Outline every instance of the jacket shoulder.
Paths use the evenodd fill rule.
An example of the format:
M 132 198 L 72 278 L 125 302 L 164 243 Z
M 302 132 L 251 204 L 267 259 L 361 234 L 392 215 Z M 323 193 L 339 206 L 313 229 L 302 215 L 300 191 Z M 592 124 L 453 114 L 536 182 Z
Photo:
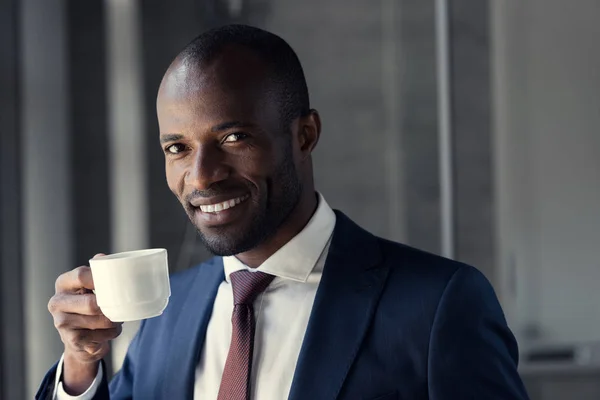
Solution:
M 378 239 L 383 256 L 383 262 L 388 264 L 392 271 L 402 274 L 427 277 L 429 279 L 436 278 L 447 281 L 459 270 L 467 270 L 473 272 L 479 271 L 476 268 L 467 264 L 406 245 L 381 238 Z
M 470 284 L 468 290 L 487 290 L 492 287 L 488 279 L 483 273 L 473 266 L 401 244 L 378 238 L 384 264 L 389 270 L 385 293 L 395 301 L 405 300 L 409 303 L 414 302 L 418 304 L 429 304 L 431 313 L 434 313 L 444 293 L 452 282 L 467 280 Z
M 196 277 L 201 269 L 207 269 L 222 270 L 223 266 L 221 257 L 214 257 L 206 261 L 186 269 L 170 274 L 171 295 L 172 297 L 187 296 L 188 293 Z

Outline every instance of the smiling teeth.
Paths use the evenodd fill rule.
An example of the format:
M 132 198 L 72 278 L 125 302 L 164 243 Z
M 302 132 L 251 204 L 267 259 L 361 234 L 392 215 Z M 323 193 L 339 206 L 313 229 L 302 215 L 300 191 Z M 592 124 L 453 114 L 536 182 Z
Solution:
M 215 204 L 209 205 L 203 205 L 199 206 L 202 212 L 208 212 L 217 213 L 224 210 L 234 207 L 249 198 L 249 194 L 244 196 L 240 197 Z

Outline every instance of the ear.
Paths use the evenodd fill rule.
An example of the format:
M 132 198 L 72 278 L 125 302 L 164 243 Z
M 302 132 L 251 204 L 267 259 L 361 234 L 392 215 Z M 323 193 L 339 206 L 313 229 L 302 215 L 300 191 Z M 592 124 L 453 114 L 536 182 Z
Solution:
M 312 108 L 307 115 L 300 117 L 298 124 L 298 133 L 297 138 L 301 155 L 303 160 L 309 157 L 316 146 L 319 140 L 321 132 L 321 122 L 320 117 L 317 111 Z

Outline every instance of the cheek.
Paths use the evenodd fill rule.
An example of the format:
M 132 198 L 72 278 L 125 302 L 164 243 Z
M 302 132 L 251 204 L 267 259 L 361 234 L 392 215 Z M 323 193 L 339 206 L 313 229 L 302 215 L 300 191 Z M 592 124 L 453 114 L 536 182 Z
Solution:
M 260 186 L 264 185 L 264 182 L 270 180 L 275 173 L 274 163 L 273 163 L 271 158 L 259 157 L 253 155 L 251 156 L 238 158 L 234 163 L 230 163 L 231 168 L 236 174 L 260 187 Z
M 165 167 L 165 171 L 167 183 L 169 188 L 177 197 L 181 196 L 183 192 L 185 173 L 185 168 L 184 168 L 176 163 L 171 162 L 168 160 L 166 160 Z

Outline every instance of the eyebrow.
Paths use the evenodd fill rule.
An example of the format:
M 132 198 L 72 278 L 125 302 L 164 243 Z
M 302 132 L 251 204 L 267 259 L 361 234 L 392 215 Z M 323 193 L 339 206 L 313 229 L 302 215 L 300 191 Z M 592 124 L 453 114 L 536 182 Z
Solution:
M 251 123 L 247 123 L 239 121 L 230 121 L 232 122 L 227 122 L 216 125 L 211 128 L 211 132 L 218 132 L 228 130 L 234 128 L 242 128 L 255 127 L 255 125 Z M 162 134 L 160 137 L 160 143 L 162 144 L 170 142 L 178 141 L 184 139 L 184 135 L 180 134 Z
M 160 136 L 160 143 L 163 144 L 169 142 L 171 142 L 181 140 L 185 137 L 184 136 L 180 134 L 164 134 Z

